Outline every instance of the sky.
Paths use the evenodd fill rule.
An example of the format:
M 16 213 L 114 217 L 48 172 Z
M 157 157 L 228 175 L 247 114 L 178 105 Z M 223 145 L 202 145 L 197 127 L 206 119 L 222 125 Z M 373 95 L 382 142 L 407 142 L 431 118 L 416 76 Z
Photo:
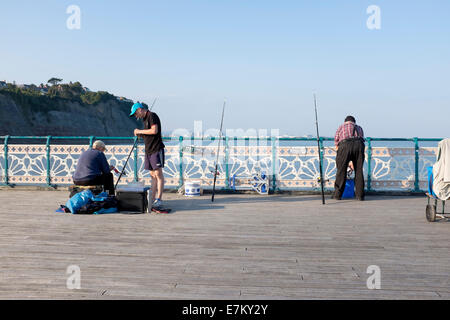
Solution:
M 194 121 L 203 121 L 202 129 L 218 128 L 224 99 L 226 103 L 224 129 L 279 129 L 281 134 L 300 136 L 316 133 L 313 92 L 317 94 L 320 136 L 332 136 L 347 115 L 353 115 L 369 137 L 449 137 L 450 102 L 450 0 L 415 1 L 397 0 L 305 0 L 287 1 L 241 0 L 87 1 L 83 0 L 23 1 L 17 0 L 0 3 L 0 80 L 19 83 L 44 83 L 52 77 L 62 78 L 63 82 L 78 81 L 92 90 L 102 90 L 149 104 L 158 97 L 154 110 L 161 118 L 163 130 L 170 131 L 182 128 L 194 130 Z M 71 4 L 80 8 L 80 29 L 68 29 L 67 21 L 74 21 L 72 12 L 66 13 Z M 373 21 L 373 13 L 366 10 L 374 4 L 380 9 L 380 29 L 368 29 L 367 20 Z

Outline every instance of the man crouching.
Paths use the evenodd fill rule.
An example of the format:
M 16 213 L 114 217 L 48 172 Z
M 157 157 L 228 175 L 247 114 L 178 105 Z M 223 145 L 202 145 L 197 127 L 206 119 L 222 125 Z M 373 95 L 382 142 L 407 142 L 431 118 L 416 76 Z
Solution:
M 76 169 L 72 178 L 75 185 L 83 186 L 98 185 L 103 185 L 104 190 L 108 190 L 110 195 L 114 195 L 114 188 L 113 175 L 110 171 L 115 169 L 114 167 L 109 165 L 104 152 L 106 151 L 105 142 L 98 140 L 93 143 L 92 149 L 87 150 L 82 153 L 78 161 Z

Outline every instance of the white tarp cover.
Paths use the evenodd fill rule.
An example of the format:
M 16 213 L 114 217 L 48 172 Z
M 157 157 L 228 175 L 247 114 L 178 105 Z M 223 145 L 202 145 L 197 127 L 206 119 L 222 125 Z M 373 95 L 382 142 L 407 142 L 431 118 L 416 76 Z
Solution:
M 433 166 L 433 190 L 437 197 L 441 200 L 448 200 L 450 197 L 450 137 L 439 142 L 438 147 L 437 158 L 436 162 Z

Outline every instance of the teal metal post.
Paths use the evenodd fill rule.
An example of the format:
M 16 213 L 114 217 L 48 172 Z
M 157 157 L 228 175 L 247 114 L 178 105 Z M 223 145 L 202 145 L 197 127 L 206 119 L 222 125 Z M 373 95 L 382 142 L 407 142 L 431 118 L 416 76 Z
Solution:
M 94 136 L 90 136 L 89 139 L 89 147 L 92 148 L 95 136 L 94 138 Z
M 51 187 L 51 163 L 50 146 L 51 136 L 47 136 L 46 145 L 46 150 L 47 174 L 46 183 L 47 181 L 47 186 Z
M 415 148 L 415 175 L 414 190 L 415 192 L 419 192 L 420 191 L 419 188 L 419 147 L 418 138 L 416 137 L 414 138 Z
M 370 191 L 371 191 L 372 173 L 372 166 L 371 162 L 372 160 L 372 153 L 371 138 L 369 137 L 366 138 L 368 145 L 368 160 L 367 158 L 368 164 L 368 169 L 367 186 L 367 190 Z
M 133 143 L 136 143 L 136 146 L 134 150 L 134 181 L 137 182 L 138 180 L 138 143 L 135 142 L 139 139 L 138 138 L 137 135 L 134 139 Z
M 181 187 L 182 186 L 184 182 L 183 181 L 183 136 L 180 136 L 179 139 L 179 176 L 179 187 Z
M 4 183 L 5 185 L 9 185 L 8 176 L 8 141 L 10 136 L 8 134 L 6 137 L 5 135 L 4 146 Z
M 272 142 L 272 192 L 275 192 L 276 190 L 276 170 L 277 154 L 276 141 L 276 137 L 272 136 L 271 138 Z
M 227 135 L 225 138 L 225 187 L 228 191 L 229 187 L 229 145 L 228 147 L 229 139 Z

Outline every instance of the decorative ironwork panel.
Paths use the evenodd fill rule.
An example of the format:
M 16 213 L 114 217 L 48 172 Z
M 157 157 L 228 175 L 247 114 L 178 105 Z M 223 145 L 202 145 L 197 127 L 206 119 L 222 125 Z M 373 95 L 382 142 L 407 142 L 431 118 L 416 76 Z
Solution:
M 183 146 L 182 160 L 183 170 L 183 180 L 196 180 L 201 181 L 204 188 L 212 187 L 214 177 L 215 165 L 217 158 L 217 153 L 218 147 L 217 143 L 212 143 L 207 146 L 191 146 L 193 145 Z M 226 171 L 225 158 L 226 146 L 221 145 L 219 153 L 218 170 L 217 168 L 218 174 L 216 182 L 217 187 L 226 187 Z M 179 161 L 177 163 L 179 166 Z
M 221 146 L 218 167 L 218 178 L 216 183 L 219 188 L 227 187 L 232 176 L 250 176 L 261 173 L 266 174 L 271 180 L 274 176 L 277 189 L 316 190 L 320 187 L 318 179 L 320 175 L 318 149 L 314 146 L 280 146 L 276 143 L 273 150 L 271 141 L 255 141 L 255 145 L 236 145 L 235 141 L 224 142 Z M 46 184 L 67 185 L 72 184 L 72 177 L 81 153 L 90 147 L 86 145 L 51 145 L 48 151 L 46 144 L 9 144 L 8 149 L 8 182 L 14 184 Z M 189 145 L 187 141 L 166 146 L 164 174 L 167 187 L 178 187 L 186 180 L 200 180 L 205 189 L 212 186 L 217 155 L 217 141 L 210 141 L 208 145 Z M 375 190 L 413 190 L 415 186 L 416 159 L 415 148 L 371 147 L 371 187 Z M 150 186 L 152 180 L 149 171 L 144 168 L 145 151 L 143 144 L 138 144 L 136 152 L 132 152 L 120 183 L 126 184 L 137 179 Z M 418 183 L 421 190 L 426 190 L 427 180 L 427 168 L 435 163 L 437 147 L 420 147 L 418 151 Z M 132 148 L 132 144 L 122 144 L 120 145 L 108 145 L 105 154 L 109 163 L 121 171 Z M 323 152 L 323 169 L 327 188 L 333 188 L 336 172 L 336 150 L 332 147 L 324 147 Z M 4 145 L 0 145 L 0 183 L 6 183 L 5 171 Z M 366 180 L 368 176 L 368 151 L 367 147 L 364 167 Z M 46 154 L 50 154 L 49 162 Z
M 8 145 L 8 182 L 14 184 L 45 184 L 47 175 L 47 166 L 46 145 L 31 144 L 29 145 Z
M 398 148 L 372 147 L 372 188 L 375 190 L 404 190 L 406 191 L 414 189 L 415 175 L 415 148 Z
M 180 183 L 180 173 L 179 166 L 180 162 L 179 151 L 179 146 L 167 146 L 165 149 L 165 165 L 163 169 L 164 176 L 165 180 L 165 186 L 170 187 L 177 187 Z M 139 145 L 138 148 L 137 173 L 139 181 L 143 181 L 147 185 L 151 185 L 151 178 L 149 170 L 145 170 L 145 148 L 143 145 Z M 133 166 L 134 164 L 134 157 L 133 159 Z
M 4 164 L 5 166 L 4 148 L 4 145 L 0 145 L 0 184 L 2 184 L 6 183 L 5 169 Z
M 317 147 L 280 147 L 277 152 L 279 164 L 279 181 L 278 185 L 282 188 L 288 188 L 310 190 L 318 190 L 320 187 L 320 171 L 318 149 Z M 336 149 L 333 147 L 323 147 L 323 171 L 325 183 L 324 186 L 329 189 L 334 188 L 334 184 L 336 173 L 336 165 L 335 161 L 336 155 Z M 367 153 L 364 168 L 364 172 L 367 179 Z
M 429 147 L 423 147 L 419 148 L 419 186 L 421 190 L 427 190 L 428 178 L 427 167 L 433 166 L 436 161 L 437 153 L 437 148 Z

